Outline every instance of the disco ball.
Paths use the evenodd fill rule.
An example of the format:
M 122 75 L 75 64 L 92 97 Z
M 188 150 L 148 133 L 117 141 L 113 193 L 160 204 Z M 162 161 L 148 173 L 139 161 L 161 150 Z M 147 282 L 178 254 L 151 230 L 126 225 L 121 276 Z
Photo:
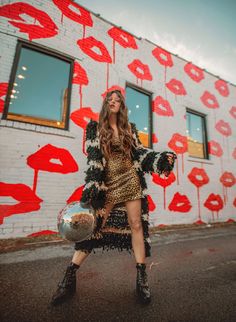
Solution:
M 96 227 L 95 213 L 92 208 L 85 208 L 80 202 L 76 201 L 69 204 L 64 207 L 60 212 L 57 219 L 57 223 L 59 232 L 62 237 L 70 241 L 79 242 L 87 239 L 92 236 L 93 232 Z

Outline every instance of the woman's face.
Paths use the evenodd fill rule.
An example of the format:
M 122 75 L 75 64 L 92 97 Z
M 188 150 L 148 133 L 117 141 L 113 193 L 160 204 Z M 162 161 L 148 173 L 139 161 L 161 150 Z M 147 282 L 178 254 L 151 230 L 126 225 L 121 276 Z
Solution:
M 119 97 L 116 93 L 112 93 L 110 97 L 108 99 L 108 105 L 111 113 L 113 113 L 117 114 L 119 112 L 121 104 L 121 101 Z

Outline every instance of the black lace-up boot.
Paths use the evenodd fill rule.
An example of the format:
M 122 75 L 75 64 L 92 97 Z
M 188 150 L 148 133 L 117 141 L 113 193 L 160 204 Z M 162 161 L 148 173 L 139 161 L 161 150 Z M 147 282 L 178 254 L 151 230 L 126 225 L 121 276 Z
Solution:
M 146 264 L 140 263 L 138 263 L 136 264 L 137 272 L 136 289 L 139 300 L 143 303 L 150 303 L 151 299 L 151 296 L 147 278 L 146 268 Z
M 54 306 L 60 304 L 65 301 L 72 296 L 73 296 L 76 290 L 76 273 L 77 269 L 81 266 L 71 263 L 67 268 L 63 279 L 58 285 L 58 287 L 52 298 L 51 303 Z

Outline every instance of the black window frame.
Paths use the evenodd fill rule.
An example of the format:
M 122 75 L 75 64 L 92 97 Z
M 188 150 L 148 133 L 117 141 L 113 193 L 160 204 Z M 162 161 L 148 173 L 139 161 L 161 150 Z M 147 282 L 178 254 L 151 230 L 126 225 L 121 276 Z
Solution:
M 48 49 L 47 47 L 33 43 L 20 39 L 18 39 L 15 54 L 11 71 L 8 85 L 8 89 L 5 101 L 3 114 L 2 118 L 9 121 L 15 121 L 24 123 L 28 123 L 36 125 L 50 127 L 64 130 L 69 131 L 69 120 L 71 100 L 72 84 L 74 65 L 74 58 L 67 55 L 62 54 L 52 49 Z M 44 119 L 38 117 L 24 116 L 20 114 L 15 114 L 9 112 L 10 96 L 12 92 L 18 66 L 22 47 L 23 48 L 27 48 L 38 52 L 44 54 L 57 58 L 70 63 L 70 67 L 68 83 L 67 105 L 63 112 L 63 119 L 59 126 L 57 121 Z
M 147 148 L 153 149 L 152 135 L 153 137 L 153 121 L 152 104 L 153 92 L 147 90 L 143 88 L 133 84 L 134 83 L 126 82 L 125 86 L 125 90 L 128 86 L 129 87 L 146 95 L 149 96 L 149 110 L 148 125 L 150 130 L 149 141 L 148 139 L 148 144 Z M 137 129 L 138 131 L 138 128 Z
M 188 113 L 196 115 L 200 117 L 201 117 L 202 122 L 203 136 L 203 152 L 204 156 L 203 158 L 195 156 L 190 155 L 188 151 L 189 157 L 198 159 L 203 160 L 209 160 L 208 142 L 207 125 L 207 114 L 202 113 L 198 111 L 194 110 L 190 108 L 186 108 L 186 113 Z M 187 124 L 186 127 L 187 129 Z

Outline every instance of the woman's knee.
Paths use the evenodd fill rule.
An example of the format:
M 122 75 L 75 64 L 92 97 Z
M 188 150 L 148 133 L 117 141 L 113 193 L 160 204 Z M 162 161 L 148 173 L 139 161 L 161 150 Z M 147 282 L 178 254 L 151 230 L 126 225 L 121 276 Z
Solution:
M 135 231 L 139 231 L 142 230 L 142 224 L 141 219 L 137 218 L 135 219 L 130 219 L 129 222 L 131 230 Z

